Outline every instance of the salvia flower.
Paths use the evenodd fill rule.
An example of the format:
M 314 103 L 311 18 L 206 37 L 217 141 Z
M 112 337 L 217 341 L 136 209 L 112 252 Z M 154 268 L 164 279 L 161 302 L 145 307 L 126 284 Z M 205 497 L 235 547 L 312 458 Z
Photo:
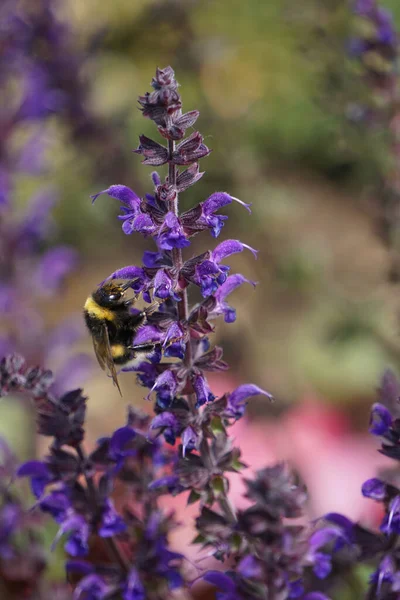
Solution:
M 353 565 L 363 560 L 374 561 L 375 569 L 370 579 L 368 598 L 396 598 L 400 589 L 399 585 L 400 575 L 400 562 L 398 552 L 398 537 L 400 533 L 400 491 L 396 474 L 387 472 L 385 477 L 375 477 L 366 481 L 361 488 L 363 496 L 381 504 L 384 514 L 378 531 L 370 530 L 340 514 L 332 513 L 324 517 L 325 525 L 312 536 L 311 545 L 314 561 L 317 566 L 316 575 L 323 578 L 330 574 L 335 560 L 343 560 L 343 555 L 348 564 Z M 371 433 L 382 438 L 380 452 L 393 460 L 400 460 L 400 432 L 399 383 L 389 370 L 383 376 L 380 391 L 380 402 L 373 405 L 371 413 L 370 428 Z

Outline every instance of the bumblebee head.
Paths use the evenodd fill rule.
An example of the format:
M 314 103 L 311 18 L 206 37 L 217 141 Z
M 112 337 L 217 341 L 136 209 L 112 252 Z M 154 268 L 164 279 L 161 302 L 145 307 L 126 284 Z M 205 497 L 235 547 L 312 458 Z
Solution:
M 99 305 L 107 308 L 111 308 L 116 307 L 123 304 L 125 300 L 125 295 L 126 291 L 132 282 L 130 281 L 123 285 L 112 282 L 106 283 L 98 288 L 93 294 L 93 298 Z

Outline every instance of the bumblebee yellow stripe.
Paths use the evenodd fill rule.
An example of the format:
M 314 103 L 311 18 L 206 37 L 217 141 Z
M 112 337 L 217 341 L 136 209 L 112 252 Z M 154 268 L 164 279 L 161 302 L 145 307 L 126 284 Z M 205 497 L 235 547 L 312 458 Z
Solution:
M 111 346 L 111 354 L 113 358 L 118 358 L 122 357 L 125 353 L 125 347 L 121 344 L 114 344 L 112 345 Z
M 111 310 L 104 308 L 97 304 L 93 298 L 89 297 L 85 302 L 84 309 L 88 314 L 93 316 L 99 319 L 105 319 L 111 321 L 115 320 L 115 313 Z

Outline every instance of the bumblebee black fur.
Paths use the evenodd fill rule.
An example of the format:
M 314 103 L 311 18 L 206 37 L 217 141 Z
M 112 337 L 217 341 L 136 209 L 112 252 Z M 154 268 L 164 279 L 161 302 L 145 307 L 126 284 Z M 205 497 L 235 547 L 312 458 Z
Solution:
M 134 359 L 139 354 L 149 354 L 155 349 L 156 343 L 133 345 L 133 339 L 138 329 L 145 324 L 147 317 L 158 305 L 151 305 L 137 314 L 131 314 L 130 307 L 134 304 L 136 297 L 125 301 L 125 293 L 131 282 L 122 285 L 111 282 L 101 286 L 88 297 L 84 307 L 84 316 L 87 327 L 92 336 L 94 348 L 100 366 L 104 369 L 108 368 L 115 383 L 120 391 L 116 374 L 115 365 L 123 366 Z

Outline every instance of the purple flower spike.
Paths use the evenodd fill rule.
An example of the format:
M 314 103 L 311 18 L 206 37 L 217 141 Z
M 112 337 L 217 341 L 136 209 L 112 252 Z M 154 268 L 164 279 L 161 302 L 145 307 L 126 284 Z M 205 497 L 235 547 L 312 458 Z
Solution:
M 379 403 L 375 403 L 372 408 L 371 412 L 369 432 L 373 434 L 380 436 L 386 434 L 392 424 L 392 419 L 391 415 L 389 411 L 386 407 Z

